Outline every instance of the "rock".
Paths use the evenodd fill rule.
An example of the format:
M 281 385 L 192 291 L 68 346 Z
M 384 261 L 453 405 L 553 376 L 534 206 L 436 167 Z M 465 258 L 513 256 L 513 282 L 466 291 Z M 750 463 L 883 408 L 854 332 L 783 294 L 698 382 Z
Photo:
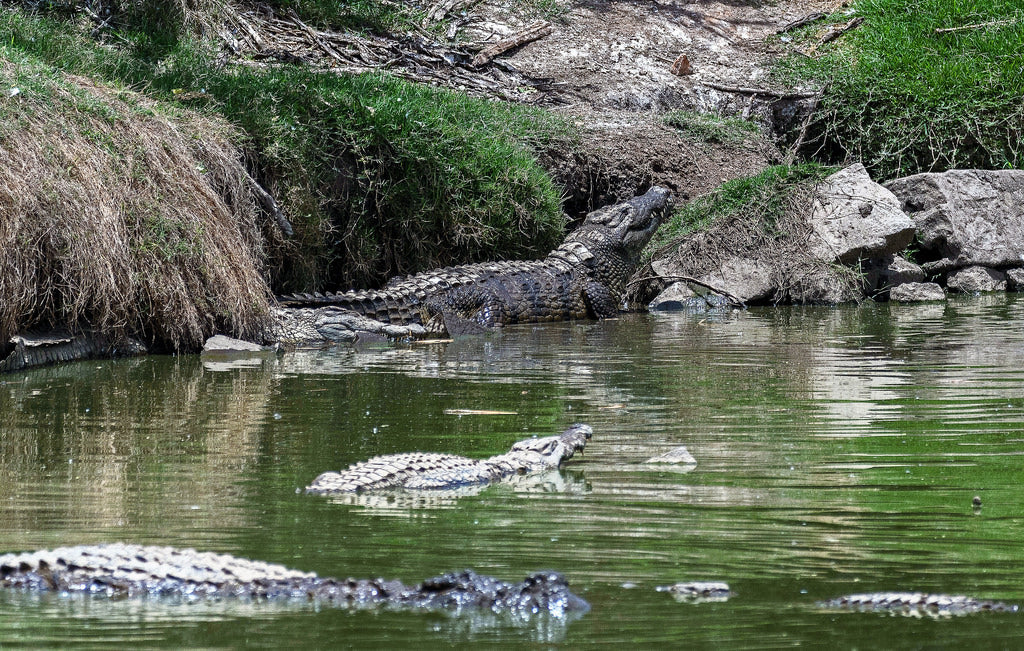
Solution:
M 999 291 L 1005 291 L 1007 285 L 1005 273 L 982 266 L 970 266 L 949 274 L 946 282 L 948 290 L 964 293 Z
M 886 185 L 898 198 L 915 223 L 924 250 L 936 252 L 940 259 L 924 265 L 927 272 L 939 272 L 975 265 L 994 267 L 1018 267 L 1024 259 L 1024 170 L 952 170 L 944 173 L 925 173 L 894 180 Z
M 773 298 L 776 292 L 776 285 L 770 273 L 771 266 L 755 260 L 743 258 L 731 258 L 724 261 L 717 270 L 710 272 L 700 279 L 712 286 L 735 296 L 745 303 L 761 303 L 769 301 Z
M 831 175 L 818 185 L 810 219 L 811 226 L 816 236 L 810 244 L 811 254 L 822 261 L 852 264 L 863 258 L 892 255 L 904 249 L 914 238 L 915 226 L 910 217 L 904 213 L 897 197 L 883 186 L 873 182 L 862 164 L 856 164 Z
M 885 257 L 871 259 L 862 265 L 862 270 L 864 274 L 865 286 L 868 291 L 884 290 L 897 285 L 923 282 L 926 276 L 923 268 L 899 256 L 883 256 Z
M 821 265 L 817 269 L 809 270 L 801 276 L 790 279 L 787 291 L 789 301 L 794 304 L 837 304 L 856 301 L 863 297 L 861 285 L 847 268 Z
M 940 301 L 946 298 L 945 293 L 941 286 L 935 283 L 906 283 L 893 287 L 890 291 L 890 301 L 900 302 Z
M 685 446 L 679 446 L 660 455 L 648 459 L 645 463 L 650 464 L 666 464 L 681 465 L 696 466 L 697 462 Z
M 227 336 L 218 334 L 207 339 L 203 347 L 203 353 L 226 353 L 249 352 L 258 352 L 266 350 L 264 347 L 254 343 L 232 338 Z
M 1007 289 L 1009 291 L 1024 291 L 1024 268 L 1014 268 L 1006 271 Z
M 652 301 L 648 305 L 648 310 L 667 312 L 675 311 L 698 312 L 706 312 L 710 310 L 729 310 L 733 304 L 725 297 L 711 291 L 702 295 L 694 292 L 686 282 L 680 281 L 674 283 L 664 290 Z

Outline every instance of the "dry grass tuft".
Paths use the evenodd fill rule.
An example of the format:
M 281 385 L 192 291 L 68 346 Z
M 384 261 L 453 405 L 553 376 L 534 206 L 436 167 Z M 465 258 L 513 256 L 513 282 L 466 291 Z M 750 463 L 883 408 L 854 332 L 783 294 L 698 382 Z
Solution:
M 271 294 L 263 274 L 264 255 L 255 205 L 228 128 L 221 122 L 180 111 L 168 117 L 166 109 L 133 93 L 100 86 L 86 79 L 66 76 L 32 60 L 3 55 L 0 59 L 0 245 L 0 343 L 23 330 L 64 326 L 76 329 L 94 329 L 111 336 L 140 336 L 159 347 L 178 350 L 196 349 L 206 337 L 218 331 L 246 338 L 261 338 L 268 323 Z

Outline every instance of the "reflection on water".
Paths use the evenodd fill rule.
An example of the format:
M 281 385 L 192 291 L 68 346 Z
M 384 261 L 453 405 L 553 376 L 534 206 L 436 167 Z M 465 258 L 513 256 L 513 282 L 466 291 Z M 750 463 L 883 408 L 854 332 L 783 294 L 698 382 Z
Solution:
M 777 648 L 799 644 L 849 646 L 1010 645 L 1024 633 L 1021 616 L 991 614 L 946 621 L 914 621 L 861 613 L 823 613 L 815 601 L 853 592 L 908 590 L 952 593 L 1023 602 L 1024 338 L 1024 300 L 1000 296 L 937 304 L 753 310 L 718 316 L 645 315 L 604 322 L 521 327 L 444 344 L 305 351 L 233 361 L 189 357 L 87 362 L 0 377 L 0 551 L 115 540 L 194 547 L 271 561 L 327 575 L 380 576 L 411 582 L 465 566 L 512 581 L 543 567 L 560 570 L 594 607 L 581 621 L 530 624 L 442 614 L 275 608 L 264 604 L 179 604 L 0 594 L 0 640 L 39 646 L 95 645 L 210 646 L 317 644 L 505 643 L 519 641 Z M 572 422 L 589 422 L 596 431 L 588 449 L 562 471 L 459 492 L 391 493 L 324 498 L 300 492 L 316 475 L 380 454 L 425 450 L 482 458 L 505 451 L 523 436 L 555 434 Z M 678 603 L 654 587 L 685 581 L 728 581 L 734 596 L 720 603 Z M 643 462 L 682 444 L 697 463 L 676 468 Z

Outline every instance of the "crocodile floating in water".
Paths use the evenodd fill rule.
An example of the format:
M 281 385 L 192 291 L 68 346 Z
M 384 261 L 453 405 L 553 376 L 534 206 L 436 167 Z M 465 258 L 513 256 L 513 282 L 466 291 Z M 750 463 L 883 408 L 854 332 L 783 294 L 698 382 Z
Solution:
M 282 306 L 279 338 L 285 341 L 345 338 L 340 334 L 353 329 L 374 329 L 386 335 L 429 333 L 434 335 L 475 333 L 508 324 L 611 317 L 618 314 L 627 282 L 637 267 L 639 256 L 670 208 L 669 190 L 656 186 L 640 197 L 591 212 L 580 227 L 570 233 L 563 243 L 542 260 L 488 262 L 440 269 L 391 280 L 383 289 L 329 294 L 295 294 L 278 298 Z M 425 328 L 407 331 L 400 327 Z
M 569 591 L 567 581 L 556 572 L 538 572 L 517 583 L 510 583 L 467 570 L 432 578 L 412 587 L 395 580 L 327 578 L 275 564 L 238 558 L 230 555 L 167 547 L 115 543 L 0 555 L 0 587 L 124 597 L 146 596 L 194 599 L 223 598 L 308 602 L 354 607 L 384 606 L 443 610 L 480 609 L 526 617 L 543 612 L 558 617 L 589 610 L 589 604 Z
M 343 472 L 324 472 L 306 487 L 306 492 L 322 494 L 365 491 L 398 488 L 410 490 L 445 490 L 497 481 L 510 476 L 557 468 L 577 452 L 581 452 L 592 435 L 592 427 L 584 424 L 574 424 L 559 435 L 525 440 L 515 443 L 508 452 L 482 460 L 447 454 L 418 452 L 380 456 L 353 465 Z
M 988 611 L 1001 612 L 1018 612 L 1018 605 L 960 595 L 933 594 L 914 592 L 878 592 L 847 595 L 821 602 L 817 605 L 823 608 L 913 614 L 922 613 L 938 615 L 962 615 Z

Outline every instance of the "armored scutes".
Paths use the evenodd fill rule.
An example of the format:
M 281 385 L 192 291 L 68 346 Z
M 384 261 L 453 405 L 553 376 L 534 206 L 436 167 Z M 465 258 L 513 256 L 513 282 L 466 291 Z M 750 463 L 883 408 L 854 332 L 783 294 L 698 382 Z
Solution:
M 481 460 L 446 454 L 420 452 L 380 456 L 353 465 L 343 472 L 324 472 L 306 487 L 306 492 L 322 494 L 366 491 L 397 488 L 412 490 L 448 490 L 466 486 L 485 484 L 518 474 L 523 474 L 557 468 L 577 452 L 581 452 L 592 435 L 592 428 L 584 424 L 574 424 L 559 435 L 520 441 L 514 444 L 509 452 Z
M 104 595 L 114 597 L 167 597 L 187 600 L 229 598 L 310 602 L 352 607 L 384 606 L 442 610 L 481 609 L 527 617 L 543 612 L 558 617 L 590 609 L 586 602 L 569 591 L 566 580 L 555 572 L 538 572 L 515 584 L 467 571 L 432 578 L 410 587 L 396 580 L 326 578 L 274 564 L 238 558 L 230 555 L 175 548 L 114 543 L 69 547 L 25 553 L 0 555 L 0 587 Z
M 328 306 L 365 317 L 381 325 L 422 325 L 429 334 L 467 334 L 508 324 L 611 317 L 618 313 L 627 282 L 637 266 L 639 256 L 670 208 L 669 191 L 656 186 L 640 197 L 589 213 L 583 224 L 543 260 L 490 262 L 433 270 L 405 278 L 395 278 L 380 290 L 326 294 L 297 294 L 279 298 L 282 307 L 308 309 L 284 315 L 300 319 L 300 324 L 282 323 L 283 338 L 302 335 L 306 323 L 329 339 L 333 320 L 346 318 L 343 313 L 328 311 L 307 311 Z
M 819 603 L 822 608 L 862 611 L 873 611 L 907 614 L 960 615 L 989 611 L 1000 612 L 1018 612 L 1017 605 L 959 595 L 932 594 L 913 592 L 879 592 L 843 596 Z

